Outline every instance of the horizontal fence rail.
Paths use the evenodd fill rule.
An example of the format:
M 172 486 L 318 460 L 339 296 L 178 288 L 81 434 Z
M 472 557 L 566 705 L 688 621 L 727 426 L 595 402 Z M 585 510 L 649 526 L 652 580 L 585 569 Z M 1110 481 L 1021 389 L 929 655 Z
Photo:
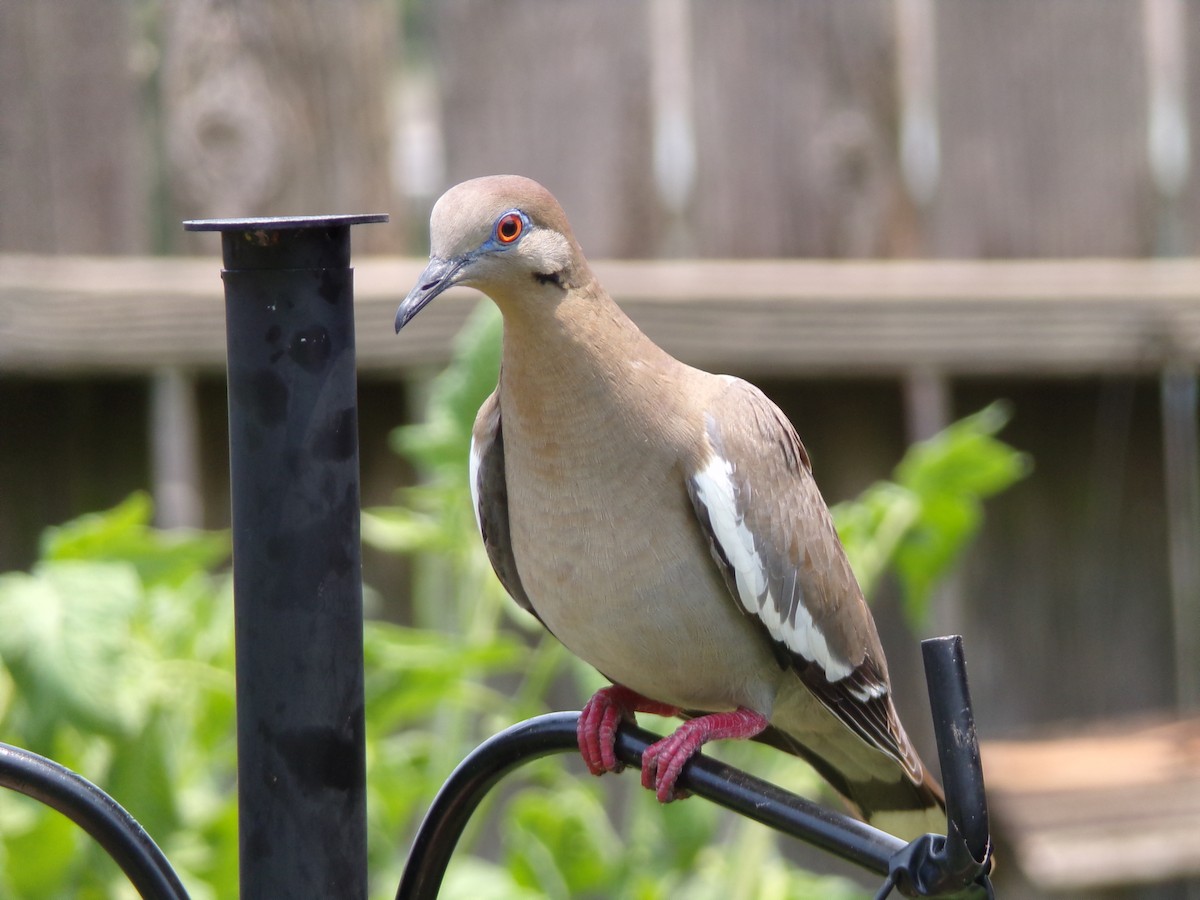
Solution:
M 1200 260 L 1097 260 L 1049 261 L 599 261 L 593 268 L 617 301 L 655 341 L 690 364 L 758 374 L 888 375 L 927 365 L 947 374 L 1069 375 L 1158 371 L 1167 361 L 1200 363 Z M 188 258 L 0 256 L 0 373 L 145 372 L 165 365 L 219 371 L 225 360 L 225 310 L 211 288 L 211 264 Z M 396 304 L 423 267 L 423 260 L 375 257 L 359 260 L 356 275 L 357 354 L 360 372 L 395 373 L 447 362 L 455 334 L 480 298 L 474 291 L 454 289 L 396 338 L 392 326 Z

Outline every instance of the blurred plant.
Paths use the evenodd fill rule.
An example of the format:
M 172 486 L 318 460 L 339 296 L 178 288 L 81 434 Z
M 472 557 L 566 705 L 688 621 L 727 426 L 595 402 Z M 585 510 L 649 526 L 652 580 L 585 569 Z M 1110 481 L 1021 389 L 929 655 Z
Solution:
M 997 401 L 978 412 L 956 422 L 934 436 L 911 447 L 895 469 L 893 480 L 877 482 L 856 498 L 835 505 L 831 510 L 859 583 L 868 598 L 873 596 L 883 575 L 890 573 L 896 577 L 910 626 L 917 631 L 927 618 L 930 600 L 939 583 L 951 572 L 983 524 L 983 500 L 1003 491 L 1027 475 L 1031 468 L 1030 458 L 994 437 L 1012 415 L 1007 405 Z
M 229 557 L 227 534 L 166 532 L 151 528 L 152 503 L 139 493 L 117 507 L 46 531 L 34 569 L 0 575 L 0 739 L 48 756 L 103 787 L 136 818 L 162 848 L 196 900 L 237 896 L 236 760 L 232 597 L 229 577 L 214 570 Z M 522 710 L 507 699 L 500 705 L 488 681 L 525 667 L 523 642 L 504 632 L 470 642 L 455 634 L 368 621 L 363 637 L 367 668 L 367 738 L 372 896 L 393 897 L 403 859 L 403 840 L 465 747 L 481 729 L 498 729 Z M 0 897 L 16 900 L 134 898 L 137 893 L 100 847 L 62 815 L 16 793 L 0 790 Z M 462 723 L 479 722 L 472 727 L 447 750 L 444 742 Z M 501 896 L 516 896 L 493 877 Z
M 233 789 L 234 770 L 232 616 L 228 582 L 209 572 L 229 555 L 225 534 L 163 533 L 150 528 L 151 503 L 139 493 L 107 513 L 91 515 L 44 533 L 40 559 L 31 572 L 0 575 L 0 738 L 57 760 L 107 789 L 138 819 L 187 878 L 196 899 L 236 895 L 236 808 Z M 91 839 L 63 816 L 12 792 L 0 792 L 0 896 L 15 898 L 104 898 L 137 896 L 120 871 Z

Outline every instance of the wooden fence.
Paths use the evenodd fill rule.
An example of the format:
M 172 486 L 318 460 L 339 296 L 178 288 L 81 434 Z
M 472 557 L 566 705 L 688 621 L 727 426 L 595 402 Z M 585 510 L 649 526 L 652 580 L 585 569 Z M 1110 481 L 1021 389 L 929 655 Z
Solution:
M 390 210 L 397 224 L 362 237 L 371 250 L 419 248 L 427 204 L 445 184 L 487 172 L 516 171 L 541 179 L 558 194 L 595 257 L 1001 257 L 1138 256 L 1195 252 L 1200 234 L 1200 179 L 1194 178 L 1200 8 L 1183 0 L 1047 2 L 1043 0 L 814 0 L 800 4 L 760 0 L 530 0 L 409 3 L 400 17 L 392 0 L 269 0 L 240 6 L 201 0 L 99 6 L 88 0 L 0 7 L 0 79 L 9 87 L 0 98 L 0 251 L 132 253 L 194 248 L 175 227 L 179 219 L 198 216 Z
M 356 235 L 365 499 L 382 503 L 411 474 L 386 448 L 387 429 L 413 415 L 408 385 L 440 362 L 470 299 L 447 296 L 400 338 L 390 335 L 391 308 L 416 274 L 416 261 L 375 254 L 423 254 L 427 207 L 444 186 L 473 175 L 512 170 L 538 178 L 558 194 L 592 258 L 615 294 L 660 342 L 689 361 L 757 377 L 799 425 L 831 501 L 886 475 L 908 441 L 1002 396 L 1017 412 L 1006 437 L 1035 457 L 1036 474 L 988 507 L 986 528 L 936 629 L 965 631 L 985 737 L 1044 723 L 1166 708 L 1200 690 L 1183 661 L 1195 653 L 1195 583 L 1195 382 L 1200 326 L 1200 179 L 1194 174 L 1200 109 L 1200 5 L 1180 0 L 806 0 L 507 0 L 316 0 L 0 3 L 0 516 L 0 568 L 29 563 L 41 527 L 155 484 L 165 521 L 227 523 L 220 296 L 215 245 L 178 229 L 188 217 L 390 211 L 395 224 Z M 403 563 L 368 554 L 368 579 L 400 595 Z M 907 645 L 893 605 L 879 609 L 890 645 Z M 893 668 L 919 698 L 914 659 L 894 652 Z

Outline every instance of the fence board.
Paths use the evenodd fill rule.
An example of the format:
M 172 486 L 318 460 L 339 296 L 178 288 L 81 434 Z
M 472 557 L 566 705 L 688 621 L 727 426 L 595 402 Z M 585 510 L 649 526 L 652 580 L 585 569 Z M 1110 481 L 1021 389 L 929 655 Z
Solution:
M 1153 199 L 1147 161 L 1145 60 L 1141 4 L 1112 0 L 1083 3 L 1046 3 L 1041 0 L 1006 0 L 1002 3 L 970 1 L 936 4 L 939 111 L 942 154 L 941 184 L 928 221 L 927 251 L 938 256 L 994 257 L 1139 256 L 1152 251 L 1151 211 Z
M 1012 838 L 1021 867 L 1042 887 L 1050 890 L 1083 889 L 1200 875 L 1200 763 L 1195 748 L 1200 745 L 1200 720 L 1162 723 L 1123 723 L 1100 732 L 1025 741 L 998 741 L 984 744 L 983 752 L 994 819 L 1001 832 Z
M 901 198 L 893 132 L 896 114 L 892 4 L 881 0 L 787 4 L 759 0 L 736 4 L 715 0 L 694 3 L 694 58 L 698 176 L 690 223 L 697 255 L 708 257 L 830 257 L 887 255 L 893 235 L 888 234 Z
M 571 212 L 579 240 L 595 254 L 637 257 L 652 253 L 659 214 L 652 181 L 648 71 L 651 48 L 647 42 L 646 5 L 642 0 L 613 0 L 601 4 L 585 0 L 512 0 L 501 5 L 487 0 L 462 0 L 434 5 L 436 63 L 440 87 L 448 184 L 484 174 L 518 173 L 542 181 Z
M 186 218 L 392 212 L 393 222 L 363 230 L 357 240 L 360 249 L 397 247 L 404 220 L 399 196 L 390 189 L 389 79 L 396 51 L 395 5 L 383 0 L 351 0 L 347 2 L 276 0 L 234 5 L 213 0 L 174 0 L 165 6 L 162 75 L 163 134 L 175 220 Z M 213 251 L 213 237 L 183 236 L 171 222 L 171 245 Z
M 0 197 L 4 203 L 0 224 L 0 251 L 87 253 L 128 253 L 149 251 L 146 215 L 153 171 L 139 124 L 139 84 L 133 65 L 132 4 L 93 3 L 88 0 L 63 0 L 51 3 L 0 3 L 0 170 Z

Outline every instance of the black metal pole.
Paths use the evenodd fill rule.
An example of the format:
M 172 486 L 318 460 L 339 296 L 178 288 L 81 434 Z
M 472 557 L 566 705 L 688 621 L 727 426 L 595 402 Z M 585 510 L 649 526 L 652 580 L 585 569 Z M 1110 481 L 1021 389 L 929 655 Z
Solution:
M 264 898 L 365 898 L 367 894 L 361 571 L 356 382 L 349 231 L 353 224 L 387 221 L 385 215 L 191 221 L 184 228 L 222 232 L 227 323 L 228 381 L 235 604 L 240 870 L 240 896 L 245 900 Z
M 922 649 L 948 816 L 947 852 L 956 855 L 955 862 L 965 869 L 987 862 L 992 850 L 986 794 L 980 753 L 969 689 L 962 638 L 955 635 L 922 640 Z
M 984 781 L 967 678 L 961 635 L 923 640 L 922 649 L 947 810 L 946 836 L 929 834 L 912 842 L 892 859 L 889 883 L 897 885 L 910 896 L 979 896 L 993 897 L 989 877 L 992 849 Z

